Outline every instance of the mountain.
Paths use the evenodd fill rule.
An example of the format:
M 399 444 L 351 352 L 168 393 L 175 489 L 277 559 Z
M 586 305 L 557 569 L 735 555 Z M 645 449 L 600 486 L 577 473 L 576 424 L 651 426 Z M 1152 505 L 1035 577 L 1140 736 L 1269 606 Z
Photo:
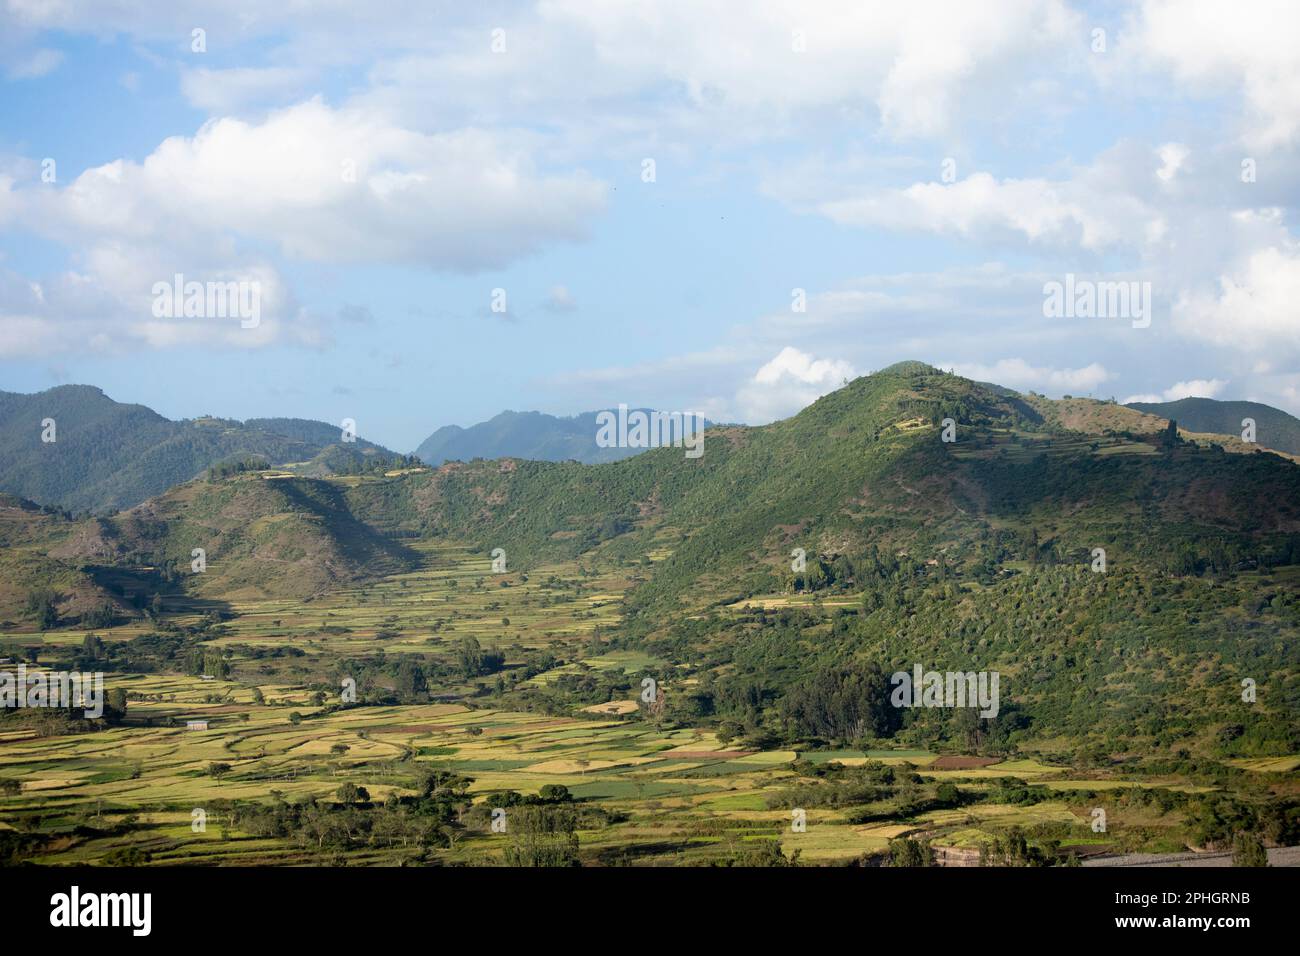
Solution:
M 340 445 L 340 429 L 325 423 L 298 419 L 262 419 L 243 423 L 208 417 L 172 422 L 143 405 L 117 403 L 95 387 L 68 384 L 34 394 L 0 392 L 0 491 L 69 510 L 101 512 L 129 507 L 203 473 L 214 464 L 256 457 L 272 464 L 311 461 L 333 447 L 335 467 L 357 466 L 375 456 L 397 458 L 391 451 L 362 440 Z M 53 442 L 41 440 L 47 418 L 54 421 Z M 316 470 L 329 472 L 323 464 Z
M 1193 432 L 1210 433 L 1240 437 L 1243 430 L 1242 419 L 1253 418 L 1256 424 L 1256 442 L 1262 446 L 1300 456 L 1300 419 L 1278 409 L 1259 403 L 1244 401 L 1223 401 L 1207 398 L 1193 397 L 1172 402 L 1154 403 L 1133 402 L 1126 406 L 1145 413 L 1177 421 L 1179 426 Z
M 30 596 L 49 593 L 56 619 L 65 625 L 83 622 L 108 605 L 111 617 L 136 617 L 154 594 L 164 595 L 168 607 L 226 608 L 230 601 L 248 597 L 308 598 L 330 589 L 412 568 L 416 556 L 402 544 L 352 516 L 342 486 L 328 481 L 256 471 L 185 483 L 130 509 L 115 514 L 79 519 L 10 495 L 0 494 L 0 622 L 12 622 L 30 614 Z M 196 574 L 192 564 L 196 547 L 204 551 L 204 568 Z
M 601 447 L 596 440 L 599 428 L 596 411 L 569 417 L 560 417 L 538 412 L 505 411 L 487 421 L 465 428 L 455 425 L 443 426 L 427 438 L 415 451 L 415 455 L 427 464 L 436 466 L 448 461 L 470 461 L 476 458 L 495 459 L 509 457 L 540 461 L 577 461 L 589 464 L 609 462 L 637 455 L 646 449 L 635 447 Z
M 420 564 L 419 542 L 505 551 L 514 575 L 566 562 L 623 570 L 628 581 L 611 647 L 646 652 L 691 690 L 676 707 L 750 742 L 853 741 L 863 725 L 836 687 L 911 667 L 1001 673 L 1005 706 L 997 718 L 972 730 L 946 711 L 908 713 L 905 725 L 960 746 L 1010 747 L 1023 740 L 1104 739 L 1157 748 L 1194 737 L 1208 749 L 1230 740 L 1235 753 L 1296 751 L 1300 737 L 1288 713 L 1300 675 L 1300 464 L 1274 453 L 1186 439 L 1157 417 L 1108 402 L 1020 395 L 908 361 L 851 382 L 790 418 L 760 427 L 717 426 L 707 430 L 700 458 L 670 446 L 600 465 L 504 458 L 320 479 L 256 471 L 189 482 L 118 516 L 77 521 L 12 502 L 7 562 L 31 561 L 22 584 L 64 590 L 89 577 L 129 606 L 128 581 L 152 580 L 164 603 L 306 597 Z M 1239 685 L 1246 676 L 1259 684 L 1261 707 L 1242 710 Z M 207 572 L 187 574 L 194 547 L 207 550 Z M 888 737 L 902 717 L 889 710 L 873 732 Z M 28 614 L 14 585 L 4 616 Z M 453 650 L 430 644 L 432 659 L 450 668 Z
M 76 620 L 97 608 L 114 603 L 111 597 L 78 562 L 66 562 L 50 554 L 62 546 L 73 532 L 75 525 L 57 510 L 45 509 L 27 500 L 0 492 L 0 627 L 9 627 L 29 613 L 31 599 L 43 592 L 58 596 L 53 601 L 65 619 Z
M 974 565 L 1016 552 L 1029 559 L 1025 541 L 1036 535 L 1038 555 L 1079 556 L 1100 545 L 1162 567 L 1186 559 L 1185 548 L 1204 551 L 1208 540 L 1232 539 L 1247 550 L 1266 537 L 1300 532 L 1300 468 L 1274 455 L 1237 455 L 1185 442 L 1168 443 L 1162 420 L 1110 403 L 1085 399 L 1051 400 L 994 390 L 917 363 L 901 363 L 830 393 L 792 418 L 758 428 L 728 427 L 706 431 L 705 452 L 698 460 L 685 459 L 680 449 L 662 448 L 601 467 L 542 462 L 479 462 L 413 474 L 382 490 L 363 484 L 350 492 L 360 513 L 408 533 L 468 537 L 487 546 L 510 544 L 523 562 L 576 556 L 603 544 L 632 555 L 663 546 L 671 550 L 633 602 L 672 597 L 698 607 L 725 593 L 736 594 L 776 572 L 796 545 L 815 553 L 906 553 Z M 944 418 L 955 421 L 955 443 L 940 441 Z

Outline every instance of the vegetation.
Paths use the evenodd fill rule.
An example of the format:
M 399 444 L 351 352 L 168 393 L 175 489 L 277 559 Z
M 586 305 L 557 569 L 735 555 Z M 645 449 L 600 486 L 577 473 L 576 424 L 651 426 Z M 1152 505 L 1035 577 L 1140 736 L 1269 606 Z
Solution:
M 1125 407 L 1079 399 L 1057 404 L 905 363 L 851 383 L 789 420 L 761 428 L 711 428 L 700 460 L 668 447 L 612 463 L 477 461 L 434 469 L 382 458 L 283 471 L 243 456 L 118 515 L 78 516 L 8 496 L 0 500 L 0 658 L 108 675 L 107 721 L 86 720 L 74 707 L 0 711 L 6 758 L 0 795 L 0 853 L 7 861 L 459 864 L 944 865 L 965 855 L 996 866 L 1070 865 L 1097 853 L 1215 851 L 1255 866 L 1270 847 L 1300 844 L 1300 646 L 1300 467 L 1280 455 L 1230 453 Z M 999 675 L 997 715 L 965 707 L 895 707 L 894 674 L 927 671 Z M 946 417 L 958 423 L 955 443 L 940 440 Z M 191 829 L 193 809 L 206 809 L 208 830 Z

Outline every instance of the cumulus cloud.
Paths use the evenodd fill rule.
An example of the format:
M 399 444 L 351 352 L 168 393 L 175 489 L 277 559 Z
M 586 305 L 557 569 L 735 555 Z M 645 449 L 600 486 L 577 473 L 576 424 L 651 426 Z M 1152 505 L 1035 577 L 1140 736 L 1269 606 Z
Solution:
M 743 384 L 736 395 L 735 406 L 746 422 L 758 424 L 793 414 L 856 375 L 850 363 L 837 359 L 819 359 L 788 345 L 758 370 L 750 381 Z
M 1141 247 L 1157 216 L 1139 196 L 1095 189 L 1086 177 L 1055 182 L 1037 178 L 999 180 L 984 171 L 951 183 L 921 182 L 902 189 L 882 189 L 867 194 L 817 203 L 816 210 L 838 223 L 853 226 L 929 232 L 977 240 L 1004 240 L 1024 242 L 1031 245 L 1077 248 L 1095 252 L 1111 247 Z
M 940 136 L 959 124 L 970 91 L 989 86 L 1012 92 L 1017 84 L 1005 64 L 1018 62 L 1025 71 L 1051 48 L 1058 67 L 1069 59 L 1069 46 L 1078 29 L 1078 16 L 1059 0 L 1016 0 L 999 8 L 997 17 L 960 0 L 914 5 L 877 0 L 852 4 L 809 4 L 800 0 L 764 0 L 748 5 L 742 17 L 727 0 L 682 0 L 612 4 L 596 0 L 548 0 L 539 7 L 546 20 L 565 22 L 592 35 L 602 70 L 618 69 L 676 81 L 695 106 L 714 104 L 750 114 L 866 105 L 873 108 L 885 129 L 899 138 Z
M 63 189 L 19 191 L 14 198 L 25 204 L 26 222 L 56 238 L 75 243 L 96 237 L 171 244 L 179 237 L 205 247 L 240 238 L 276 244 L 287 256 L 319 262 L 406 262 L 443 270 L 472 271 L 500 266 L 558 239 L 581 239 L 591 218 L 603 210 L 605 186 L 584 174 L 549 175 L 535 170 L 524 143 L 496 133 L 471 129 L 432 135 L 411 132 L 368 113 L 332 109 L 316 98 L 253 123 L 227 118 L 208 122 L 192 137 L 170 137 L 140 164 L 122 159 L 87 171 Z
M 1081 368 L 1060 368 L 1035 366 L 1020 358 L 1006 358 L 991 364 L 967 363 L 956 363 L 951 366 L 958 374 L 971 379 L 1002 385 L 1020 390 L 1039 389 L 1056 393 L 1085 393 L 1094 391 L 1101 384 L 1114 377 L 1103 365 L 1095 362 Z
M 0 270 L 0 358 L 30 358 L 44 355 L 89 352 L 110 353 L 200 345 L 248 350 L 284 342 L 318 347 L 328 339 L 321 322 L 301 307 L 274 268 L 266 263 L 248 262 L 237 268 L 205 268 L 179 273 L 182 283 L 200 283 L 204 305 L 197 314 L 184 315 L 183 307 L 164 316 L 156 313 L 157 287 L 175 285 L 177 273 L 166 273 L 158 261 L 137 258 L 136 253 L 107 247 L 94 251 L 87 271 L 70 270 L 33 282 L 9 270 Z M 251 311 L 241 309 L 233 295 L 215 310 L 208 306 L 207 288 L 218 284 L 248 289 L 247 303 L 256 305 Z
M 1145 394 L 1133 395 L 1123 399 L 1123 404 L 1136 403 L 1151 403 L 1170 402 L 1192 397 L 1216 398 L 1228 384 L 1226 380 L 1212 379 L 1193 380 L 1178 382 L 1158 394 Z
M 1300 57 L 1296 57 L 1294 37 L 1300 34 L 1300 7 L 1289 0 L 1258 0 L 1245 4 L 1224 4 L 1215 0 L 1146 0 L 1132 19 L 1131 27 L 1120 43 L 1121 54 L 1146 66 L 1168 71 L 1177 82 L 1209 95 L 1217 95 L 1226 87 L 1237 89 L 1248 110 L 1248 124 L 1241 136 L 1247 144 L 1264 150 L 1294 143 L 1300 136 Z
M 1300 323 L 1295 312 L 1300 298 L 1300 243 L 1287 243 L 1253 251 L 1233 272 L 1220 276 L 1215 291 L 1183 293 L 1175 307 L 1175 323 L 1179 329 L 1200 339 L 1237 350 L 1292 359 L 1300 358 Z
M 229 118 L 208 121 L 193 137 L 169 137 L 141 162 L 119 160 L 87 170 L 65 186 L 34 183 L 18 189 L 14 176 L 0 177 L 0 217 L 67 245 L 77 265 L 67 275 L 46 281 L 56 293 L 38 310 L 0 298 L 0 314 L 80 331 L 20 337 L 8 347 L 28 350 L 68 338 L 84 347 L 125 338 L 137 344 L 160 347 L 218 334 L 215 327 L 150 322 L 150 288 L 179 274 L 196 281 L 260 282 L 271 320 L 260 333 L 235 335 L 232 344 L 269 344 L 298 319 L 297 308 L 267 250 L 287 258 L 322 263 L 402 263 L 440 271 L 471 272 L 502 266 L 557 241 L 582 239 L 589 221 L 604 208 L 605 186 L 581 172 L 550 174 L 535 169 L 525 139 L 470 128 L 436 135 L 412 132 L 370 113 L 331 108 L 316 98 L 253 122 Z M 97 314 L 99 326 L 90 337 L 81 333 Z

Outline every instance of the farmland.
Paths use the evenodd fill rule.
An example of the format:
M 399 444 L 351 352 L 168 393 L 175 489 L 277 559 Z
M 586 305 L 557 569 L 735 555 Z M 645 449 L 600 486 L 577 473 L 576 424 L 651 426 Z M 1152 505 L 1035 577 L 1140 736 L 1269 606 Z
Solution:
M 38 861 L 50 865 L 131 861 L 166 864 L 501 864 L 512 841 L 507 808 L 504 831 L 493 831 L 490 812 L 516 798 L 558 794 L 575 813 L 578 860 L 584 863 L 674 865 L 796 859 L 805 865 L 881 861 L 899 838 L 922 837 L 937 847 L 978 847 L 1012 830 L 1086 856 L 1104 849 L 1183 848 L 1186 828 L 1179 812 L 1118 799 L 1137 787 L 1191 795 L 1220 789 L 1175 776 L 1143 779 L 1119 772 L 1081 773 L 1046 756 L 999 759 L 945 756 L 923 749 L 822 750 L 758 749 L 720 738 L 717 731 L 661 719 L 639 697 L 643 676 L 663 673 L 663 662 L 646 653 L 607 647 L 599 635 L 616 628 L 627 569 L 560 564 L 493 576 L 488 559 L 463 546 L 425 546 L 420 569 L 308 601 L 243 601 L 207 645 L 220 650 L 230 669 L 224 678 L 158 673 L 109 673 L 106 687 L 126 692 L 128 716 L 119 726 L 53 737 L 12 729 L 0 740 L 0 779 L 12 782 L 0 798 L 0 830 L 39 846 Z M 389 811 L 420 793 L 421 780 L 438 771 L 464 779 L 461 808 L 430 840 L 368 830 L 365 837 L 269 835 L 243 823 L 247 805 L 311 806 L 361 816 Z M 387 704 L 362 680 L 356 703 L 343 704 L 320 688 L 353 662 L 405 656 L 452 664 L 467 639 L 502 650 L 502 683 L 461 675 L 430 688 L 428 704 Z M 600 676 L 618 690 L 602 705 L 541 695 L 586 673 Z M 1285 781 L 1295 759 L 1244 761 L 1247 779 Z M 855 773 L 876 781 L 876 793 L 823 800 Z M 1093 833 L 1090 812 L 1094 806 L 1111 806 L 1108 833 Z M 76 645 L 85 635 L 75 631 L 46 635 L 50 650 Z M 135 641 L 139 626 L 101 631 L 107 641 Z M 258 656 L 292 644 L 302 657 Z M 197 611 L 176 607 L 177 623 L 199 620 Z M 9 646 L 41 637 L 11 632 Z
M 833 391 L 792 418 L 755 428 L 718 426 L 698 461 L 665 447 L 602 465 L 486 458 L 431 467 L 376 455 L 369 462 L 229 463 L 114 515 L 77 515 L 0 498 L 0 659 L 106 675 L 105 719 L 86 720 L 72 707 L 0 714 L 0 853 L 7 862 L 515 865 L 947 864 L 1066 865 L 1097 854 L 1243 851 L 1300 844 L 1300 732 L 1295 705 L 1300 664 L 1300 471 L 1273 453 L 1241 454 L 1110 402 L 1023 396 L 903 362 Z M 918 672 L 988 678 L 997 707 L 892 700 L 892 675 Z

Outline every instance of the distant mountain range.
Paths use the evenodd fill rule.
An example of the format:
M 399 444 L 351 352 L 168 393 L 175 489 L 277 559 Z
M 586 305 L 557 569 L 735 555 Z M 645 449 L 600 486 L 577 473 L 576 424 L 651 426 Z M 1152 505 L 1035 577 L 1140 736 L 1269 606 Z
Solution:
M 199 475 L 215 464 L 257 457 L 270 464 L 307 463 L 302 473 L 328 474 L 348 470 L 371 456 L 398 457 L 392 451 L 361 439 L 342 444 L 340 427 L 316 421 L 280 418 L 256 419 L 245 422 L 207 417 L 173 422 L 142 405 L 118 403 L 93 386 L 65 385 L 34 394 L 0 392 L 0 490 L 49 506 L 99 512 L 129 507 Z M 46 420 L 53 420 L 53 442 L 43 441 Z
M 597 442 L 599 410 L 568 417 L 559 417 L 539 412 L 504 411 L 489 420 L 466 428 L 450 424 L 438 429 L 416 449 L 414 454 L 427 464 L 436 466 L 448 461 L 471 461 L 476 458 L 494 459 L 508 457 L 554 462 L 572 460 L 587 464 L 610 462 L 633 456 L 645 450 L 641 447 L 601 447 Z M 633 409 L 628 413 L 636 411 L 651 413 L 649 409 Z
M 34 394 L 0 392 L 0 490 L 46 506 L 99 513 L 127 508 L 203 474 L 211 466 L 255 457 L 308 478 L 356 471 L 368 463 L 402 458 L 382 446 L 361 439 L 343 444 L 339 426 L 308 419 L 267 417 L 243 421 L 206 417 L 173 422 L 143 405 L 118 403 L 93 386 L 65 385 Z M 511 458 L 553 462 L 608 463 L 638 455 L 641 447 L 602 447 L 597 443 L 599 410 L 564 418 L 539 412 L 506 411 L 470 427 L 447 425 L 432 433 L 413 453 L 424 463 L 435 467 L 449 461 Z M 1300 419 L 1261 403 L 1191 398 L 1175 402 L 1120 405 L 1079 400 L 1045 401 L 991 384 L 977 383 L 997 396 L 1042 405 L 1041 412 L 1064 428 L 1097 433 L 1131 426 L 1124 418 L 1127 409 L 1164 419 L 1174 419 L 1184 431 L 1239 438 L 1243 417 L 1256 420 L 1258 446 L 1300 455 Z M 42 442 L 43 420 L 54 419 L 56 441 Z
M 1207 398 L 1193 397 L 1172 402 L 1154 403 L 1132 402 L 1127 407 L 1164 418 L 1175 420 L 1186 431 L 1241 436 L 1243 418 L 1253 418 L 1256 424 L 1256 442 L 1262 446 L 1293 454 L 1300 454 L 1300 419 L 1280 410 L 1264 404 L 1245 401 L 1221 401 Z

